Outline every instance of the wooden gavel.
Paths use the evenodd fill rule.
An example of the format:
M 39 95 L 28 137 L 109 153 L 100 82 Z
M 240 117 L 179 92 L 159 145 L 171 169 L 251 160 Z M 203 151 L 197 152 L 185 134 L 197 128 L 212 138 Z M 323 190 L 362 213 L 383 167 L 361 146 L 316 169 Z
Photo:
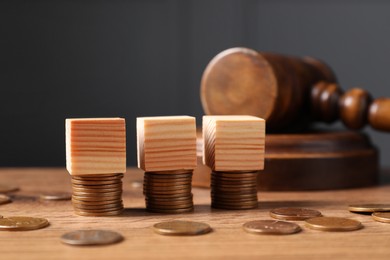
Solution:
M 390 131 L 390 98 L 380 98 L 373 100 L 368 92 L 359 88 L 352 89 L 344 93 L 337 83 L 336 77 L 330 68 L 322 61 L 309 57 L 300 58 L 268 53 L 262 53 L 246 48 L 232 48 L 222 52 L 212 59 L 204 71 L 201 83 L 201 101 L 206 114 L 220 115 L 227 114 L 242 114 L 258 116 L 267 120 L 267 130 L 282 130 L 301 122 L 313 121 L 332 122 L 340 118 L 349 129 L 359 129 L 368 124 L 375 129 L 383 131 Z

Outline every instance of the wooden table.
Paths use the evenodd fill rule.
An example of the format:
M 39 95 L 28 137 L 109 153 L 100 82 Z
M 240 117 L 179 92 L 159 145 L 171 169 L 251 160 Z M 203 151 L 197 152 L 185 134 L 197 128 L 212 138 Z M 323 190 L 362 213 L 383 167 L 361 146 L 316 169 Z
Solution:
M 19 232 L 0 231 L 0 259 L 129 259 L 159 259 L 163 258 L 176 259 L 197 259 L 201 258 L 224 259 L 260 258 L 265 259 L 322 259 L 326 258 L 339 259 L 390 259 L 390 224 L 375 222 L 370 216 L 350 213 L 347 209 L 347 204 L 361 202 L 390 202 L 390 184 L 386 182 L 379 186 L 367 188 L 344 190 L 312 192 L 259 192 L 259 209 L 240 211 L 214 210 L 210 208 L 209 190 L 194 188 L 195 212 L 177 215 L 165 215 L 145 212 L 141 184 L 142 172 L 129 168 L 124 179 L 124 200 L 126 211 L 119 217 L 83 217 L 74 215 L 70 201 L 41 201 L 37 198 L 42 191 L 71 191 L 70 178 L 65 169 L 47 168 L 17 168 L 13 169 L 3 168 L 0 172 L 0 183 L 16 183 L 22 190 L 12 194 L 14 202 L 0 206 L 0 214 L 5 216 L 24 215 L 48 218 L 51 224 L 48 228 L 33 231 Z M 270 219 L 268 213 L 270 209 L 284 206 L 308 207 L 320 210 L 325 216 L 349 217 L 360 221 L 365 225 L 362 230 L 351 232 L 324 232 L 307 229 L 302 222 L 297 222 L 304 228 L 302 233 L 286 236 L 256 235 L 245 233 L 241 226 L 246 221 L 260 219 Z M 125 239 L 121 244 L 97 247 L 74 247 L 62 244 L 58 238 L 64 233 L 78 229 L 110 229 L 122 233 Z M 193 237 L 170 237 L 154 234 L 151 227 L 154 223 L 173 219 L 201 221 L 209 223 L 213 228 L 213 232 L 205 235 Z

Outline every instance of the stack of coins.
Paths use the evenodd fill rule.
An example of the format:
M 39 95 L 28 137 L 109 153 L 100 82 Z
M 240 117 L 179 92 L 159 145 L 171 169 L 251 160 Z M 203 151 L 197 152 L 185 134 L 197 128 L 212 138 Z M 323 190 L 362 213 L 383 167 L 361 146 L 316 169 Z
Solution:
M 192 170 L 183 171 L 155 172 L 145 172 L 144 179 L 144 192 L 146 205 L 146 209 L 152 212 L 165 213 L 180 213 L 193 211 L 193 196 L 191 191 L 192 185 Z
M 211 194 L 212 206 L 213 208 L 228 209 L 250 209 L 257 208 L 258 204 L 257 189 L 257 177 L 258 171 L 244 172 L 225 172 L 213 171 L 211 174 Z
M 122 194 L 122 183 L 123 173 L 118 174 L 107 174 L 76 176 L 72 176 L 72 188 L 73 192 L 72 197 L 72 201 L 75 213 L 82 216 L 108 216 L 117 215 L 121 213 L 123 209 Z

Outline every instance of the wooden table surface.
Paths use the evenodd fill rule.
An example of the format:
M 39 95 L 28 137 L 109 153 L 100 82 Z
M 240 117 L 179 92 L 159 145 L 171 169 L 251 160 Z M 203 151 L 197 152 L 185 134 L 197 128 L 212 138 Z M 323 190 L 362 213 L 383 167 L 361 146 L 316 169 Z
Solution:
M 143 173 L 134 169 L 128 169 L 124 179 L 124 200 L 126 211 L 119 217 L 83 217 L 74 215 L 70 201 L 41 201 L 37 198 L 42 191 L 71 191 L 70 178 L 65 169 L 53 168 L 2 168 L 0 172 L 0 183 L 12 183 L 20 186 L 20 191 L 11 194 L 14 202 L 0 206 L 0 216 L 24 215 L 48 218 L 51 225 L 47 228 L 33 231 L 19 232 L 0 231 L 0 259 L 153 259 L 198 259 L 202 258 L 221 259 L 241 259 L 245 258 L 280 259 L 390 259 L 390 224 L 375 222 L 370 216 L 350 213 L 347 209 L 347 204 L 362 202 L 390 202 L 390 184 L 385 182 L 379 186 L 367 188 L 344 190 L 309 192 L 259 192 L 259 210 L 232 211 L 211 209 L 208 189 L 193 188 L 195 211 L 189 214 L 167 215 L 145 212 L 141 184 Z M 350 232 L 324 232 L 311 230 L 305 227 L 303 222 L 298 222 L 304 230 L 300 233 L 286 236 L 256 235 L 245 233 L 242 229 L 242 224 L 247 221 L 261 219 L 270 219 L 268 213 L 270 209 L 283 206 L 312 208 L 320 210 L 325 216 L 347 217 L 361 221 L 365 227 L 361 230 Z M 59 238 L 63 233 L 80 229 L 108 229 L 118 231 L 126 238 L 119 244 L 97 247 L 75 247 L 62 244 Z M 163 236 L 153 233 L 151 227 L 154 223 L 173 219 L 201 221 L 212 225 L 213 232 L 205 235 L 190 237 L 173 237 Z

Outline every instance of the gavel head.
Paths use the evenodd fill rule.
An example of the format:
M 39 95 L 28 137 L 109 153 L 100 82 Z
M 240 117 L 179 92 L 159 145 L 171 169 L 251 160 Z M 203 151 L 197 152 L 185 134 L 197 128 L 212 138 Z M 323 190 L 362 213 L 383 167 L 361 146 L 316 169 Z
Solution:
M 262 53 L 246 48 L 232 48 L 222 52 L 211 60 L 204 72 L 201 83 L 201 101 L 206 114 L 219 115 L 254 115 L 267 120 L 267 130 L 279 130 L 305 120 L 309 115 L 307 108 L 310 98 L 310 89 L 318 81 L 336 82 L 335 76 L 329 67 L 321 61 L 311 58 L 298 58 L 268 53 Z

